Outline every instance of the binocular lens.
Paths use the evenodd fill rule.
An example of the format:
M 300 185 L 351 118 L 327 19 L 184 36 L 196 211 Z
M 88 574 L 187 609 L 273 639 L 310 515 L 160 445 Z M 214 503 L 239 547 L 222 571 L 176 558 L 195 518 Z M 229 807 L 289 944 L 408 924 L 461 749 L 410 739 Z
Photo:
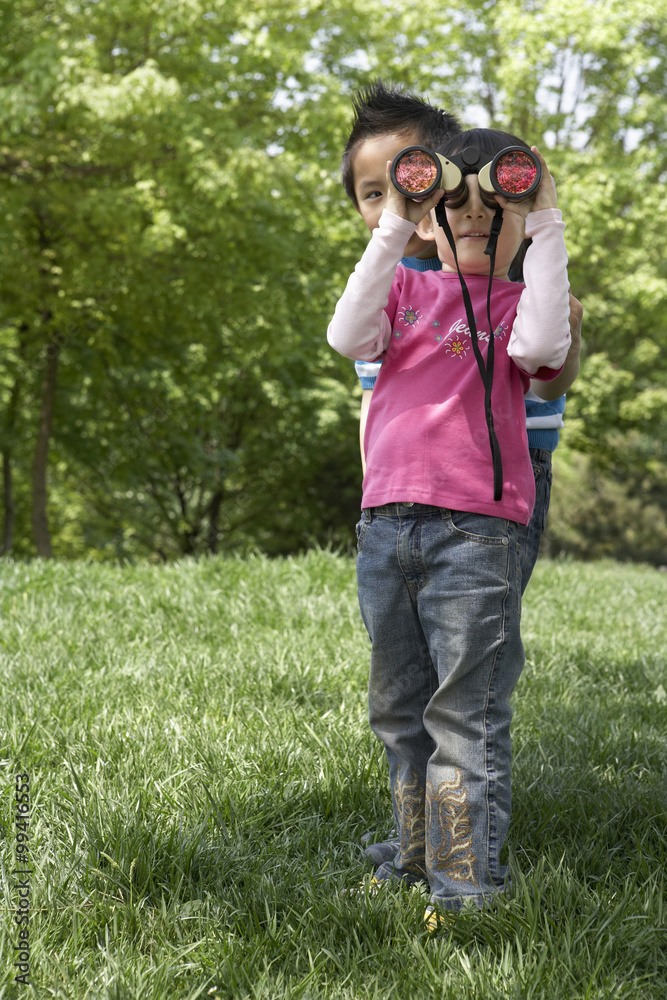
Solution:
M 445 192 L 447 207 L 457 208 L 464 204 L 468 197 L 466 174 L 477 173 L 482 200 L 490 207 L 496 207 L 495 194 L 500 194 L 514 202 L 533 196 L 541 180 L 541 164 L 532 151 L 519 145 L 505 147 L 494 156 L 483 152 L 474 146 L 466 147 L 459 153 L 451 153 L 448 158 L 426 147 L 416 145 L 408 147 L 396 154 L 391 166 L 391 179 L 398 190 L 406 197 L 416 201 L 423 200 L 439 188 Z
M 427 191 L 437 178 L 437 166 L 432 156 L 423 150 L 414 150 L 403 155 L 395 166 L 395 178 L 401 188 L 410 195 L 420 195 Z
M 525 151 L 513 150 L 501 154 L 495 165 L 494 174 L 496 191 L 511 199 L 519 199 L 526 196 L 531 189 L 539 180 L 539 163 L 532 154 Z

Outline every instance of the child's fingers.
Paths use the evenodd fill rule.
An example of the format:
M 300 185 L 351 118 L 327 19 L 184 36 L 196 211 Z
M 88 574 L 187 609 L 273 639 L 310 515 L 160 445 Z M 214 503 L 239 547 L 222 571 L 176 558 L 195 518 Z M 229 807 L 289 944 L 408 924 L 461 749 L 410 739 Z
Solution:
M 443 189 L 438 189 L 429 199 L 430 203 L 429 207 L 429 211 L 433 209 L 437 203 L 441 200 L 445 193 Z
M 423 200 L 417 201 L 406 199 L 406 207 L 407 217 L 417 225 L 436 205 L 440 201 L 444 194 L 444 189 L 438 189 L 436 192 Z
M 531 212 L 557 207 L 556 185 L 543 156 L 536 146 L 532 146 L 531 150 L 539 161 L 542 171 L 541 181 L 534 195 L 526 200 L 516 201 L 511 201 L 496 193 L 496 200 L 503 209 L 525 217 Z
M 496 192 L 495 197 L 498 204 L 502 209 L 525 218 L 533 208 L 533 199 L 521 201 L 511 201 Z
M 390 170 L 392 161 L 387 161 L 386 168 L 387 196 L 386 206 L 388 210 L 399 216 L 417 224 L 431 211 L 444 195 L 444 191 L 440 189 L 436 190 L 433 194 L 422 200 L 416 200 L 404 197 L 395 187 L 391 179 L 391 174 Z
M 555 189 L 555 182 L 550 172 L 546 162 L 543 156 L 537 147 L 533 146 L 531 150 L 537 158 L 542 168 L 542 183 L 551 182 Z
M 387 160 L 387 208 L 396 215 L 400 215 L 404 219 L 408 219 L 412 222 L 420 222 L 439 202 L 445 192 L 440 188 L 427 198 L 420 200 L 405 197 L 395 188 L 391 178 L 391 160 Z
M 557 207 L 557 198 L 556 185 L 554 179 L 549 170 L 545 160 L 538 148 L 532 145 L 531 149 L 538 159 L 542 168 L 542 179 L 535 196 L 533 210 Z
M 407 209 L 408 202 L 405 198 L 395 187 L 391 179 L 391 166 L 392 160 L 386 161 L 386 177 L 387 195 L 386 206 L 387 210 L 402 218 L 408 218 Z
M 543 170 L 544 171 L 548 172 L 547 164 L 543 156 L 539 150 L 537 146 L 532 146 L 531 150 L 536 156 L 540 162 Z

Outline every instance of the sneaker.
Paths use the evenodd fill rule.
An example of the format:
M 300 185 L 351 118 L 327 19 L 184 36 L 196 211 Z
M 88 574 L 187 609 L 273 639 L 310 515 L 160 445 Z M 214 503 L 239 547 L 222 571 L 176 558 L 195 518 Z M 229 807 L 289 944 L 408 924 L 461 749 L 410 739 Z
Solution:
M 455 915 L 453 911 L 442 909 L 433 905 L 428 905 L 425 910 L 423 919 L 425 927 L 431 934 L 443 928 L 451 927 L 455 919 Z
M 369 843 L 372 833 L 367 833 L 361 839 L 362 845 L 364 845 L 364 853 L 373 863 L 377 867 L 388 861 L 392 861 L 399 849 L 401 840 L 396 837 L 396 830 L 391 830 L 389 840 Z
M 391 880 L 387 879 L 378 879 L 374 876 L 365 876 L 359 884 L 359 885 L 353 888 L 345 888 L 340 891 L 340 896 L 375 896 L 382 887 L 390 884 Z
M 356 887 L 341 890 L 340 896 L 375 896 L 381 889 L 383 890 L 387 887 L 399 888 L 403 889 L 416 887 L 423 891 L 424 887 L 423 881 L 408 871 L 400 874 L 392 870 L 380 872 L 379 877 L 375 875 L 366 875 Z
M 361 844 L 365 847 L 372 841 L 375 835 L 375 831 L 369 831 L 362 835 L 360 839 L 361 840 Z M 397 832 L 395 828 L 392 828 L 389 833 L 389 839 L 396 838 Z

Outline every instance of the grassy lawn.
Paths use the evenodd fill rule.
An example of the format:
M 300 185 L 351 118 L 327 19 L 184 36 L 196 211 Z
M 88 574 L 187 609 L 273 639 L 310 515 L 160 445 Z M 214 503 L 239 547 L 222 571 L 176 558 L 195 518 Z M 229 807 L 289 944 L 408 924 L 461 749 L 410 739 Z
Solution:
M 384 757 L 365 720 L 368 641 L 359 618 L 352 560 L 314 551 L 303 557 L 279 561 L 218 559 L 162 567 L 56 563 L 0 564 L 0 709 L 2 909 L 0 913 L 0 997 L 134 998 L 302 998 L 336 1000 L 547 998 L 553 1000 L 667 997 L 667 924 L 664 900 L 667 817 L 667 573 L 613 564 L 539 563 L 524 601 L 525 670 L 514 697 L 514 814 L 508 842 L 514 892 L 485 913 L 463 913 L 448 929 L 430 937 L 421 925 L 425 900 L 418 890 L 388 891 L 375 898 L 340 896 L 369 870 L 358 841 L 368 829 L 384 834 L 392 824 Z M 30 987 L 14 983 L 16 880 L 15 773 L 30 774 Z

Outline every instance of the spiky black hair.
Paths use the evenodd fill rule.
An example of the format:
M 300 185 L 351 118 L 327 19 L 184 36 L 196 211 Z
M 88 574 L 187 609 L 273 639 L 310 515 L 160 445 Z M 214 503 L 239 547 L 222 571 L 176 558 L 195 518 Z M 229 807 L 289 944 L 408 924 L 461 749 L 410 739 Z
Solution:
M 354 121 L 342 158 L 342 177 L 344 189 L 354 205 L 358 207 L 354 189 L 354 159 L 356 151 L 364 141 L 386 135 L 404 135 L 417 143 L 435 149 L 447 139 L 461 131 L 461 126 L 455 115 L 435 107 L 416 95 L 406 92 L 397 86 L 385 83 L 378 79 L 358 91 L 353 99 Z

